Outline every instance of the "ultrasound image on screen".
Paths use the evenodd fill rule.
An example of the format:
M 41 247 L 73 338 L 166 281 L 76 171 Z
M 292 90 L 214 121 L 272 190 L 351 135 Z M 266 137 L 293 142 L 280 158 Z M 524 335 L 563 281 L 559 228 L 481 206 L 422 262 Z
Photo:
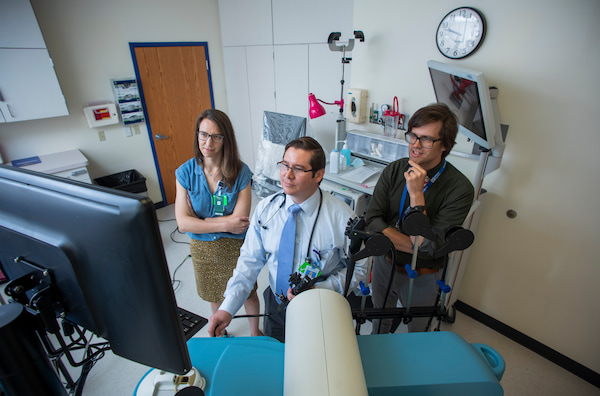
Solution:
M 445 73 L 438 70 L 430 69 L 432 80 L 437 101 L 446 104 L 456 114 L 459 124 L 483 139 L 487 141 L 485 129 L 483 122 L 481 106 L 478 91 L 478 87 L 476 82 L 471 80 Z

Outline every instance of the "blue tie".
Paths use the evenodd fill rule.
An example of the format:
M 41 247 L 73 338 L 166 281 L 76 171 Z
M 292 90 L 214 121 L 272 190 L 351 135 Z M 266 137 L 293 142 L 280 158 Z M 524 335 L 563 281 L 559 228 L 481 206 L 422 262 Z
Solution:
M 298 204 L 293 204 L 288 209 L 289 214 L 286 222 L 283 228 L 279 246 L 278 259 L 278 264 L 275 295 L 286 294 L 289 287 L 289 278 L 292 272 L 295 246 L 296 224 L 296 214 L 302 209 Z

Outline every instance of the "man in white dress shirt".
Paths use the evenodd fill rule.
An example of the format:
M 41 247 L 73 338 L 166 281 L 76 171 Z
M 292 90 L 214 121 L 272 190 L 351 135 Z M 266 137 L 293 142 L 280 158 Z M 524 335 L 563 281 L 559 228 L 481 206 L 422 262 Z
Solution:
M 320 190 L 319 185 L 325 173 L 326 157 L 321 145 L 314 138 L 302 137 L 287 144 L 280 166 L 280 179 L 283 191 L 265 198 L 256 207 L 235 269 L 224 294 L 225 299 L 217 312 L 211 316 L 208 331 L 211 336 L 222 336 L 234 315 L 241 307 L 251 291 L 261 269 L 267 264 L 269 272 L 269 286 L 264 291 L 265 305 L 264 334 L 278 339 L 283 342 L 285 337 L 285 310 L 280 309 L 280 300 L 273 291 L 277 280 L 279 245 L 283 227 L 288 217 L 288 208 L 297 203 L 301 209 L 296 216 L 296 235 L 292 273 L 302 271 L 306 262 L 310 263 L 310 268 L 327 278 L 314 286 L 343 293 L 346 280 L 346 248 L 349 242 L 344 233 L 349 219 L 355 217 L 349 206 L 337 198 Z M 361 280 L 366 283 L 366 265 L 358 261 L 349 290 L 354 290 Z M 277 292 L 287 294 L 287 300 L 294 299 L 292 288 Z

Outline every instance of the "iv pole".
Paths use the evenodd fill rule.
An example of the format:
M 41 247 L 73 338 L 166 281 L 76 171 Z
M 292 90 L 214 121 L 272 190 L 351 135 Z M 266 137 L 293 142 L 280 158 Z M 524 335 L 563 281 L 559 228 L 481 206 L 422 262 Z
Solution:
M 349 64 L 352 58 L 346 57 L 346 51 L 352 51 L 354 44 L 354 39 L 349 39 L 347 45 L 343 45 L 337 46 L 335 42 L 340 40 L 341 32 L 331 32 L 327 41 L 331 51 L 342 51 L 342 78 L 340 81 L 341 86 L 340 101 L 340 107 L 338 119 L 336 121 L 335 148 L 339 150 L 340 148 L 338 144 L 346 140 L 346 120 L 343 113 L 344 111 L 344 72 L 345 64 Z M 364 35 L 362 31 L 354 31 L 354 37 L 364 43 Z

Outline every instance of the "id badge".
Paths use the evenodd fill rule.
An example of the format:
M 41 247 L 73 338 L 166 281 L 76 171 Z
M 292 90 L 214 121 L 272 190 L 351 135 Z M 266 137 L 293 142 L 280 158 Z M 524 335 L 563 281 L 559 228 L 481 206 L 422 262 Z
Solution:
M 321 272 L 319 266 L 319 262 L 313 263 L 312 260 L 306 260 L 299 268 L 299 272 L 303 274 L 304 276 L 308 276 L 312 278 L 313 279 L 321 275 Z
M 224 211 L 227 204 L 227 196 L 225 195 L 213 195 L 213 204 L 215 211 L 215 216 L 222 216 L 224 215 Z

